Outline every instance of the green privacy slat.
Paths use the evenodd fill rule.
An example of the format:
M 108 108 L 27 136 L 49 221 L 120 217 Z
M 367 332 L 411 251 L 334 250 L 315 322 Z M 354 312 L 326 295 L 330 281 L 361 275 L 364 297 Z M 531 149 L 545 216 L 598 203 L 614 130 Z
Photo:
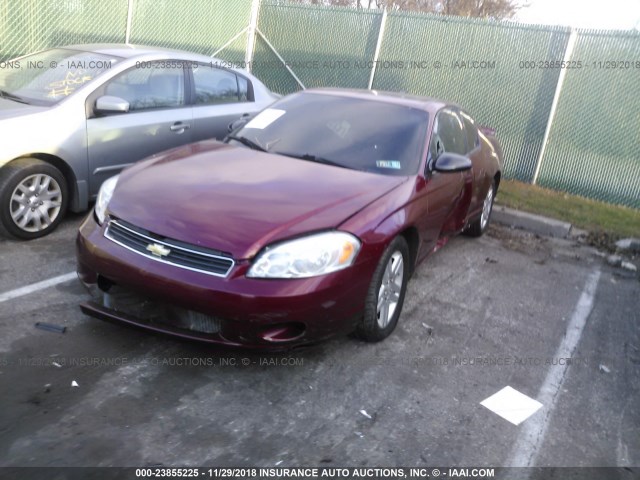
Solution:
M 295 4 L 277 1 L 263 1 L 261 6 L 258 27 L 282 58 L 292 65 L 292 69 L 306 87 L 331 86 L 347 88 L 366 88 L 369 80 L 370 71 L 364 63 L 373 59 L 382 13 L 374 10 L 362 10 Z M 277 58 L 263 38 L 258 37 L 255 50 L 253 72 L 274 90 L 280 93 L 289 93 L 301 88 L 295 81 L 291 82 L 291 75 Z M 361 61 L 362 67 L 354 66 Z
M 520 68 L 521 61 L 562 58 L 569 35 L 567 29 L 517 26 L 469 19 L 452 19 L 446 17 L 394 12 L 389 15 L 380 60 L 389 62 L 403 60 L 405 64 L 417 61 L 424 62 L 425 68 L 381 69 L 376 74 L 374 88 L 403 91 L 446 99 L 463 105 L 480 123 L 496 128 L 505 153 L 505 175 L 523 181 L 531 181 L 542 144 L 559 70 Z M 484 68 L 463 68 L 464 64 L 486 61 Z
M 19 2 L 11 0 L 0 0 L 0 60 L 5 60 L 46 48 L 56 46 L 84 43 L 109 42 L 124 42 L 125 36 L 128 5 L 127 0 L 62 0 L 58 1 L 24 0 Z
M 540 172 L 539 183 L 548 187 L 612 203 L 640 209 L 640 34 L 602 31 L 579 31 L 571 59 L 583 62 L 583 68 L 567 71 Z
M 399 91 L 448 99 L 464 106 L 480 123 L 496 128 L 505 153 L 505 176 L 531 183 L 540 156 L 543 140 L 561 70 L 557 68 L 523 68 L 522 62 L 562 61 L 571 35 L 567 28 L 527 25 L 394 11 L 388 13 L 373 89 Z M 640 208 L 640 94 L 640 33 L 578 30 L 571 60 L 583 62 L 583 69 L 567 69 L 538 177 L 540 185 L 612 203 Z M 367 88 L 383 16 L 381 11 L 307 5 L 279 0 L 262 0 L 257 26 L 306 87 L 328 87 Z M 0 0 L 0 61 L 48 47 L 79 43 L 124 42 L 129 0 L 23 0 Z M 249 34 L 241 32 L 249 25 L 252 0 L 133 0 L 130 39 L 132 43 L 180 48 L 211 55 L 237 35 L 217 56 L 232 62 L 243 62 Z M 261 36 L 256 35 L 253 72 L 275 91 L 284 94 L 302 89 Z M 486 62 L 483 68 L 463 68 L 463 62 Z M 631 62 L 615 69 L 604 62 Z
M 252 0 L 188 0 L 184 1 L 168 0 L 134 0 L 130 43 L 176 48 L 208 55 L 212 54 L 249 25 Z M 244 60 L 247 35 L 243 34 L 215 56 L 233 62 L 240 62 Z

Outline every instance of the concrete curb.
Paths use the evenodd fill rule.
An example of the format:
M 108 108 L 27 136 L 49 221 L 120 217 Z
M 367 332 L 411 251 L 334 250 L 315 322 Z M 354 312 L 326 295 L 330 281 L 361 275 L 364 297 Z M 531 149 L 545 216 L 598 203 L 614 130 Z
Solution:
M 562 238 L 568 238 L 573 227 L 570 223 L 564 222 L 546 217 L 516 210 L 495 204 L 492 214 L 492 218 L 495 222 L 515 228 L 526 230 L 541 235 Z

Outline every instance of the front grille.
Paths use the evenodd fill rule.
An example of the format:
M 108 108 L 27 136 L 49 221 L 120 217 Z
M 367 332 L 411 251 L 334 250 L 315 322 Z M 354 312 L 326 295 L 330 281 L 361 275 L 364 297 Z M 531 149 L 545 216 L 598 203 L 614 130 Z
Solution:
M 162 237 L 129 224 L 121 220 L 111 219 L 105 231 L 105 237 L 130 250 L 151 259 L 178 267 L 220 277 L 226 277 L 234 266 L 234 262 L 232 258 L 221 253 Z
M 177 306 L 160 302 L 147 297 L 115 284 L 110 284 L 107 292 L 101 292 L 102 297 L 101 302 L 103 306 L 115 311 L 127 314 L 147 324 L 161 324 L 176 328 L 200 333 L 215 334 L 220 332 L 222 325 L 222 321 L 219 317 L 181 308 Z

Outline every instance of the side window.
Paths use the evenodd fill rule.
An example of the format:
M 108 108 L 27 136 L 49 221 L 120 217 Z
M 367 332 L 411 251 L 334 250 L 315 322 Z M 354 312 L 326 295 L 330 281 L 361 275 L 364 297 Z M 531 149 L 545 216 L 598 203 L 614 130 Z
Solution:
M 249 101 L 249 92 L 248 94 L 249 89 L 248 80 L 241 76 L 237 76 L 240 102 L 245 102 Z
M 131 112 L 163 108 L 177 108 L 185 105 L 184 86 L 184 74 L 182 68 L 163 68 L 161 64 L 169 62 L 153 62 L 151 63 L 144 63 L 139 67 L 133 68 L 115 77 L 105 88 L 105 95 L 109 95 L 119 97 L 129 102 L 130 106 L 129 111 Z
M 469 115 L 464 112 L 459 112 L 464 124 L 467 142 L 467 153 L 471 152 L 474 149 L 479 146 L 479 140 L 478 135 L 477 128 L 474 122 Z
M 459 117 L 453 111 L 447 110 L 442 110 L 438 115 L 432 140 L 431 150 L 435 155 L 434 159 L 443 152 L 448 152 L 466 155 L 466 138 L 463 124 Z
M 217 68 L 205 65 L 198 65 L 198 68 L 192 68 L 196 94 L 195 105 L 206 105 L 232 103 L 242 101 L 246 101 L 247 91 L 246 79 L 244 81 L 244 100 L 242 100 L 242 90 L 238 87 L 243 85 L 239 82 L 240 78 L 231 72 Z

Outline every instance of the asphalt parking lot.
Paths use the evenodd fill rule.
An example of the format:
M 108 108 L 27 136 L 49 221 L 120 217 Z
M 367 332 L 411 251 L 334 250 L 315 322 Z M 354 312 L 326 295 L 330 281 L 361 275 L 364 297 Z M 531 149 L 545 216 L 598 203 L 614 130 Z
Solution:
M 156 336 L 83 316 L 77 305 L 89 297 L 74 278 L 41 289 L 33 284 L 75 271 L 74 236 L 82 217 L 74 215 L 49 237 L 26 243 L 0 240 L 0 466 L 142 466 L 146 465 L 287 466 L 494 466 L 517 465 L 554 466 L 640 466 L 640 318 L 638 277 L 609 267 L 591 249 L 566 241 L 541 238 L 495 225 L 483 239 L 456 238 L 420 266 L 410 284 L 400 324 L 392 336 L 380 344 L 366 344 L 347 337 L 279 355 L 227 350 Z M 479 403 L 507 385 L 541 402 L 543 407 L 517 427 Z M 66 326 L 65 334 L 36 329 L 36 321 Z

